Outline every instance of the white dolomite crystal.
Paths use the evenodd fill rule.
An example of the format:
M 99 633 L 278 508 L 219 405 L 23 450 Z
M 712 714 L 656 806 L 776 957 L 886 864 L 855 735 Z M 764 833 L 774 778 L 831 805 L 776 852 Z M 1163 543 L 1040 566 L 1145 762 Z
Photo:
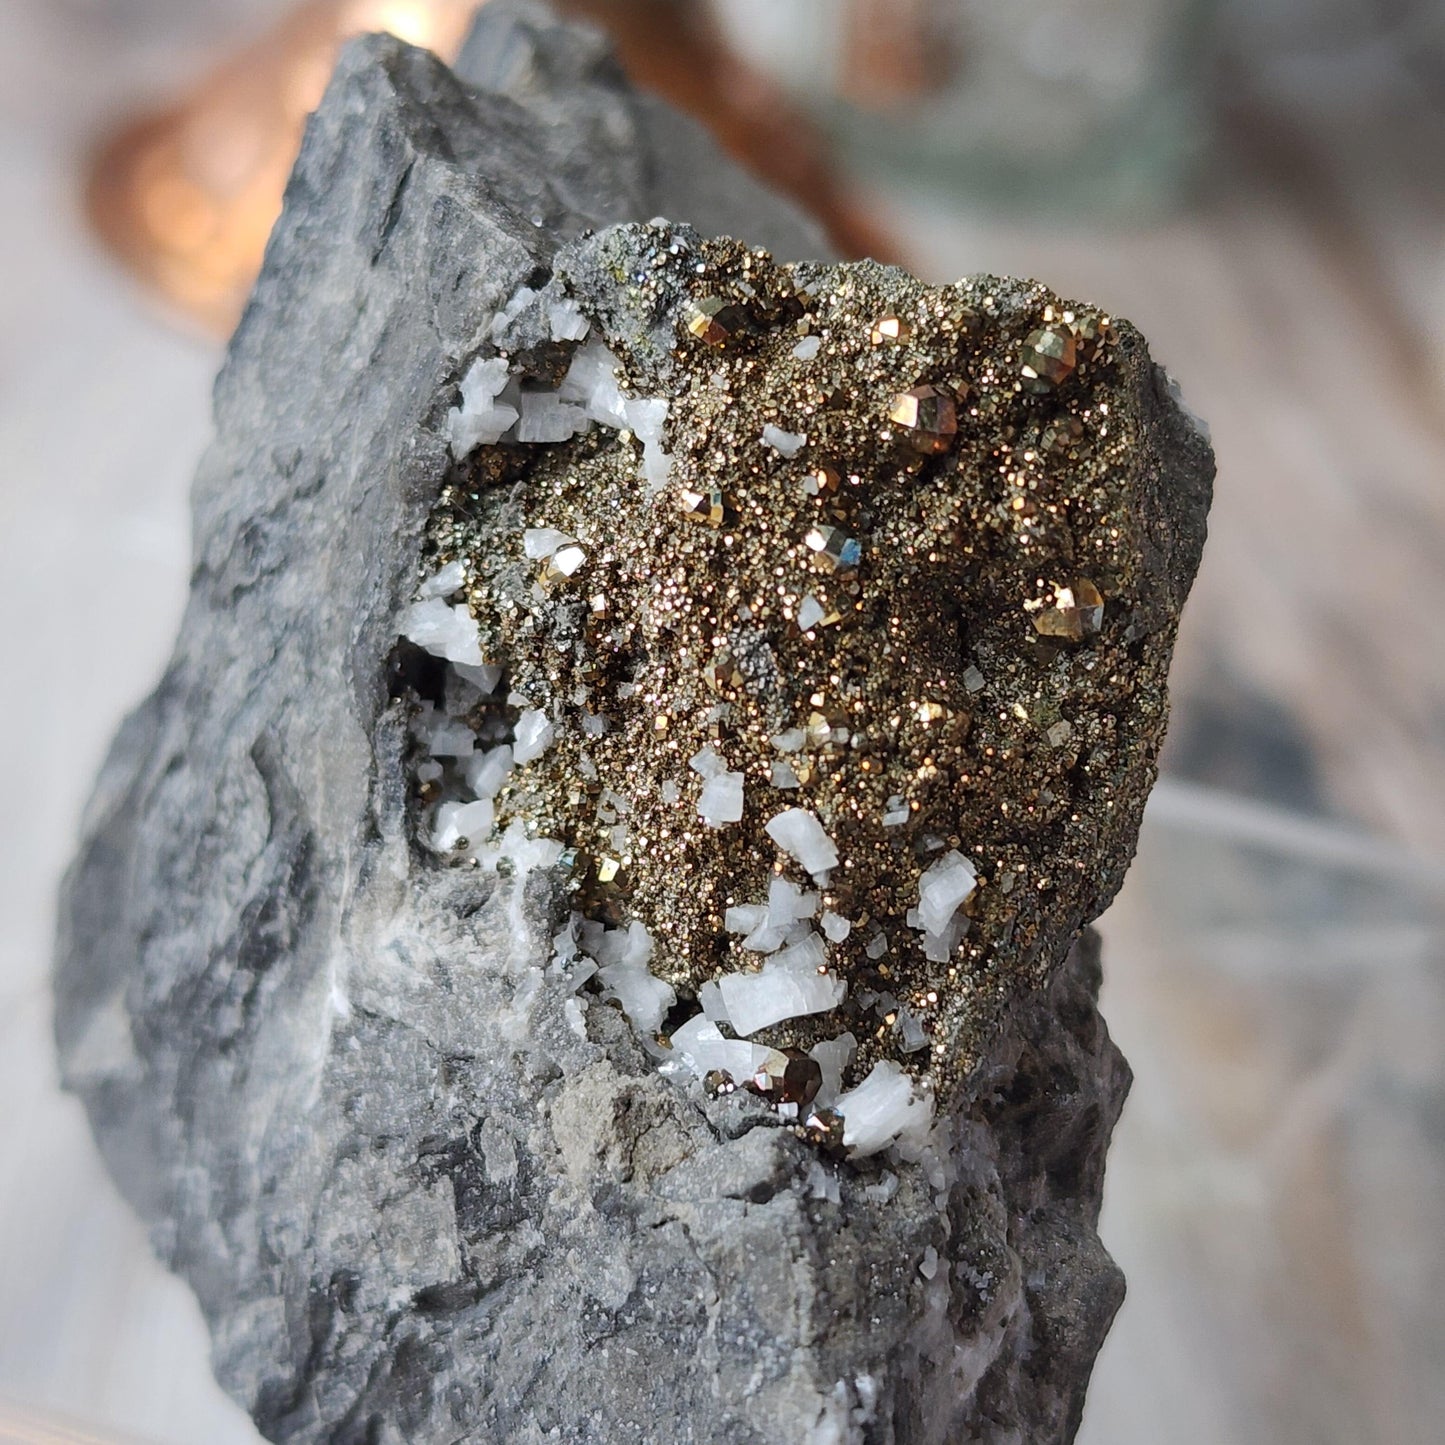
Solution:
M 518 407 L 500 399 L 511 384 L 509 363 L 502 357 L 477 358 L 461 381 L 461 404 L 448 413 L 448 434 L 454 456 L 462 460 L 478 446 L 495 444 L 516 422 L 520 414 Z
M 491 834 L 494 826 L 494 806 L 490 799 L 482 799 L 465 803 L 450 801 L 441 803 L 437 809 L 431 843 L 436 852 L 447 853 L 456 850 L 463 839 L 467 841 L 469 855 L 475 856 Z
M 525 765 L 541 755 L 551 743 L 555 735 L 555 727 L 545 713 L 536 709 L 526 709 L 519 716 L 515 727 L 513 749 L 513 760 L 518 765 Z
M 846 993 L 846 984 L 837 975 L 819 971 L 826 967 L 826 951 L 821 938 L 809 931 L 804 938 L 782 950 L 757 972 L 726 974 L 717 983 L 733 1029 L 745 1037 L 763 1028 L 791 1018 L 825 1012 L 840 1005 Z
M 671 1040 L 675 1054 L 698 1079 L 715 1070 L 723 1070 L 737 1081 L 749 1079 L 764 1068 L 779 1072 L 787 1061 L 777 1051 L 739 1039 L 726 1038 L 714 1022 L 704 1014 L 699 1014 L 685 1023 L 672 1033 Z
M 604 996 L 616 1000 L 640 1034 L 656 1034 L 667 1012 L 676 1001 L 675 989 L 649 971 L 653 945 L 650 933 L 640 921 L 632 920 L 626 928 L 608 929 L 598 922 L 584 921 L 579 927 L 581 948 L 599 965 L 598 977 L 604 988 Z
M 766 824 L 766 831 L 776 844 L 799 863 L 817 879 L 837 865 L 839 860 L 837 848 L 816 816 L 804 808 L 791 808 L 777 815 Z
M 523 531 L 523 547 L 525 555 L 531 560 L 545 560 L 550 558 L 561 548 L 577 541 L 570 534 L 552 527 L 530 527 Z
M 494 692 L 502 677 L 504 669 L 496 664 L 471 665 L 453 662 L 453 666 L 458 675 L 474 686 L 480 693 L 485 695 Z
M 770 771 L 770 782 L 773 787 L 780 790 L 791 790 L 799 788 L 801 784 L 796 772 L 792 766 L 785 761 L 779 760 L 771 764 Z
M 918 927 L 928 934 L 941 935 L 947 930 L 957 910 L 976 889 L 976 871 L 972 863 L 956 850 L 950 850 L 930 866 L 922 875 L 919 882 Z
M 549 302 L 548 311 L 550 335 L 554 341 L 579 341 L 586 337 L 590 329 L 590 322 L 576 302 L 567 297 Z
M 720 1024 L 730 1022 L 717 982 L 707 982 L 698 990 L 698 1000 L 706 1017 L 712 1022 Z
M 718 754 L 710 742 L 689 760 L 689 767 L 705 780 L 709 780 L 727 771 L 727 765 L 724 759 Z
M 797 624 L 802 631 L 811 631 L 827 615 L 826 610 L 814 595 L 809 593 L 804 598 L 799 606 L 797 617 Z
M 744 809 L 744 774 L 740 772 L 721 772 L 707 779 L 698 800 L 698 813 L 707 826 L 716 828 L 741 821 Z
M 733 905 L 725 911 L 724 923 L 726 930 L 731 933 L 745 935 L 753 933 L 757 929 L 766 926 L 768 918 L 768 907 L 762 904 Z
M 428 598 L 412 604 L 403 616 L 401 626 L 402 635 L 431 654 L 456 663 L 479 666 L 485 662 L 480 646 L 478 627 L 466 606 L 461 604 L 452 605 L 439 598 Z
M 871 1156 L 904 1139 L 921 1142 L 932 1121 L 932 1098 L 918 1093 L 911 1078 L 892 1060 L 879 1061 L 858 1085 L 840 1095 L 835 1106 L 844 1119 L 843 1143 L 852 1158 Z
M 762 428 L 762 441 L 786 458 L 794 457 L 806 443 L 806 434 L 789 432 L 769 423 Z
M 463 766 L 463 777 L 467 786 L 477 798 L 494 798 L 505 782 L 513 767 L 513 749 L 508 743 L 473 755 Z
M 499 312 L 493 317 L 488 333 L 495 339 L 502 338 L 512 323 L 531 303 L 535 301 L 540 293 L 529 286 L 521 286 L 512 295 Z
M 527 443 L 555 443 L 564 441 L 589 429 L 591 422 L 583 408 L 563 401 L 554 392 L 536 391 L 521 391 L 520 396 L 520 418 L 517 424 L 517 441 Z
M 851 1032 L 846 1032 L 833 1039 L 821 1041 L 809 1050 L 809 1055 L 819 1064 L 822 1080 L 814 1104 L 819 1108 L 833 1107 L 842 1091 L 843 1074 L 857 1052 L 857 1041 Z
M 475 751 L 476 735 L 467 725 L 440 714 L 435 714 L 426 728 L 417 730 L 423 737 L 427 752 L 433 757 L 467 758 Z
M 465 581 L 465 564 L 458 558 L 424 580 L 418 588 L 417 595 L 419 600 L 438 598 L 449 598 L 461 589 Z

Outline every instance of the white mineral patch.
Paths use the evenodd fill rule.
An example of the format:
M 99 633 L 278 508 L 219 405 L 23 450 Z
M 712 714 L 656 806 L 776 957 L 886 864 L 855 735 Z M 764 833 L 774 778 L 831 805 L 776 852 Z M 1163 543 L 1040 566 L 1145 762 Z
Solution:
M 671 986 L 644 968 L 617 965 L 600 968 L 599 976 L 607 991 L 606 996 L 615 998 L 637 1031 L 644 1034 L 654 1034 L 660 1029 L 663 1019 L 676 1000 L 676 994 Z
M 717 1026 L 703 1014 L 698 1014 L 672 1033 L 671 1040 L 674 1052 L 692 1073 L 700 1079 L 715 1068 L 725 1071 L 736 1081 L 748 1080 L 765 1067 L 780 1070 L 786 1062 L 777 1051 L 742 1040 L 725 1038 Z
M 651 973 L 648 967 L 652 954 L 652 939 L 641 921 L 634 920 L 624 929 L 607 929 L 600 923 L 587 921 L 580 924 L 581 948 L 599 964 L 598 976 L 606 991 L 605 996 L 616 999 L 636 1029 L 642 1034 L 655 1034 L 677 997 L 671 986 Z
M 568 964 L 579 956 L 580 949 L 577 933 L 581 920 L 580 914 L 574 913 L 570 914 L 567 922 L 557 934 L 553 936 L 553 963 Z
M 776 844 L 798 862 L 817 879 L 837 865 L 839 860 L 837 848 L 816 816 L 806 809 L 792 808 L 780 813 L 766 824 L 766 831 Z
M 509 364 L 504 357 L 477 358 L 461 381 L 461 405 L 449 411 L 447 424 L 452 453 L 460 460 L 480 445 L 494 445 L 519 418 L 519 408 L 501 398 L 511 384 Z
M 833 1107 L 841 1092 L 843 1074 L 857 1052 L 857 1042 L 852 1032 L 846 1032 L 833 1039 L 821 1041 L 809 1050 L 809 1054 L 819 1065 L 822 1077 L 820 1088 L 815 1103 L 818 1108 Z
M 775 953 L 785 942 L 790 926 L 785 923 L 774 923 L 771 919 L 769 910 L 763 906 L 761 922 L 744 938 L 742 946 L 749 951 L 765 954 Z
M 527 764 L 542 754 L 555 738 L 555 728 L 544 712 L 536 709 L 526 709 L 519 715 L 514 731 L 513 758 L 517 765 Z
M 834 943 L 841 943 L 846 939 L 851 931 L 852 925 L 850 921 L 834 912 L 830 911 L 825 911 L 819 920 L 822 931 L 828 940 Z
M 733 1029 L 745 1037 L 765 1027 L 792 1018 L 826 1012 L 840 1005 L 846 993 L 846 984 L 836 974 L 819 972 L 820 960 L 827 958 L 820 938 L 810 933 L 806 939 L 790 946 L 766 962 L 760 972 L 725 974 L 717 983 Z
M 510 863 L 517 886 L 514 891 L 519 917 L 521 895 L 520 882 L 531 872 L 556 866 L 564 850 L 564 845 L 558 840 L 530 835 L 520 820 L 514 820 L 494 846 L 486 848 L 479 856 L 481 862 L 493 871 L 503 858 Z
M 887 827 L 893 827 L 900 826 L 908 822 L 911 815 L 911 809 L 906 799 L 901 795 L 892 795 L 887 800 L 882 817 L 882 826 Z
M 836 1204 L 841 1201 L 841 1193 L 837 1175 L 829 1169 L 818 1159 L 810 1162 L 806 1183 L 811 1197 L 828 1201 Z
M 898 1175 L 889 1170 L 885 1170 L 877 1182 L 865 1186 L 864 1192 L 870 1201 L 879 1204 L 886 1204 L 896 1195 L 899 1185 Z
M 734 934 L 746 935 L 767 924 L 768 910 L 767 905 L 757 904 L 730 906 L 724 914 L 724 926 L 727 931 Z
M 787 942 L 796 942 L 807 930 L 802 925 L 816 914 L 819 898 L 818 893 L 805 893 L 789 880 L 775 877 L 770 884 L 768 904 L 730 906 L 725 915 L 725 926 L 730 932 L 746 934 L 742 947 L 754 952 L 773 953 Z M 821 956 L 818 963 L 827 961 Z
M 575 574 L 586 560 L 586 551 L 577 543 L 570 543 L 559 548 L 550 559 L 552 567 L 565 578 Z
M 657 493 L 668 483 L 671 475 L 671 459 L 662 447 L 662 436 L 669 405 L 667 399 L 629 399 L 626 403 L 627 423 L 643 445 L 642 473 L 651 491 Z
M 955 915 L 941 933 L 924 933 L 922 946 L 925 957 L 934 962 L 948 962 L 968 928 L 968 918 L 961 913 Z
M 462 767 L 463 778 L 470 791 L 478 798 L 494 798 L 505 782 L 513 766 L 513 750 L 511 745 L 504 744 L 483 752 L 473 754 Z
M 909 1009 L 905 1006 L 899 1008 L 895 1028 L 901 1049 L 906 1053 L 915 1053 L 927 1047 L 927 1037 L 923 1030 L 920 1019 Z
M 569 534 L 552 527 L 534 527 L 525 529 L 523 533 L 523 547 L 526 557 L 535 560 L 545 560 L 551 558 L 559 549 L 577 541 Z
M 433 757 L 469 758 L 473 753 L 476 743 L 476 734 L 466 724 L 441 714 L 434 714 L 431 725 L 425 729 L 424 741 L 428 753 Z
M 740 821 L 744 810 L 744 774 L 740 772 L 723 772 L 710 777 L 705 783 L 698 801 L 698 813 L 707 826 L 715 828 Z
M 785 968 L 801 975 L 824 973 L 829 963 L 825 941 L 817 933 L 805 928 L 799 931 L 784 948 L 772 957 L 767 965 Z
M 813 335 L 801 339 L 792 349 L 791 355 L 799 360 L 808 361 L 815 359 L 821 347 L 821 337 Z
M 465 581 L 465 564 L 459 559 L 448 564 L 422 582 L 416 594 L 419 600 L 435 598 L 449 598 L 462 588 Z
M 592 419 L 615 430 L 619 430 L 626 426 L 622 394 L 614 376 L 619 360 L 600 342 L 594 340 L 581 347 L 574 353 L 558 392 L 562 400 L 581 404 Z
M 498 665 L 490 664 L 471 665 L 453 662 L 453 666 L 458 675 L 471 684 L 482 694 L 489 694 L 493 692 L 501 680 L 504 669 Z
M 535 391 L 522 391 L 519 396 L 520 418 L 517 424 L 517 440 L 524 443 L 558 443 L 589 430 L 591 422 L 583 408 L 561 400 L 555 392 Z
M 1184 402 L 1181 388 L 1175 378 L 1166 371 L 1164 375 L 1168 394 L 1197 435 L 1207 443 L 1211 442 L 1211 431 L 1207 421 L 1192 411 Z
M 577 1036 L 585 1041 L 587 1037 L 584 1009 L 581 1000 L 574 995 L 564 1000 L 563 1007 L 563 1013 L 569 1027 Z
M 717 982 L 707 982 L 698 990 L 698 1000 L 706 1017 L 713 1023 L 731 1023 Z
M 917 1093 L 911 1079 L 895 1062 L 886 1060 L 878 1062 L 860 1084 L 840 1095 L 835 1106 L 844 1119 L 843 1141 L 852 1158 L 872 1156 L 905 1138 L 921 1142 L 932 1121 L 932 1097 Z
M 776 876 L 770 881 L 768 904 L 769 922 L 785 928 L 792 923 L 816 917 L 820 899 L 818 892 L 805 892 L 790 880 Z
M 806 732 L 800 728 L 792 728 L 772 737 L 771 741 L 773 746 L 780 752 L 787 754 L 795 753 L 802 749 L 806 741 Z
M 711 779 L 727 771 L 727 764 L 710 742 L 690 759 L 688 765 L 693 771 L 706 780 Z
M 976 888 L 976 871 L 972 863 L 955 849 L 935 861 L 921 876 L 919 886 L 918 924 L 927 934 L 941 935 L 946 931 L 957 910 Z
M 781 760 L 772 763 L 770 769 L 770 780 L 773 787 L 782 790 L 790 790 L 799 788 L 801 784 L 795 769 L 788 762 Z
M 624 395 L 616 380 L 617 359 L 604 345 L 594 340 L 581 347 L 574 355 L 558 393 L 563 402 L 580 404 L 589 419 L 613 430 L 630 430 L 643 446 L 642 473 L 651 491 L 661 490 L 671 476 L 671 460 L 662 447 L 662 436 L 669 405 L 665 398 L 638 398 Z
M 813 594 L 809 593 L 803 599 L 799 607 L 797 615 L 797 622 L 800 629 L 805 632 L 812 629 L 827 615 L 826 611 Z
M 576 302 L 567 297 L 549 302 L 548 309 L 550 333 L 553 341 L 579 341 L 586 337 L 590 329 L 590 322 Z
M 789 432 L 769 423 L 762 428 L 762 441 L 785 457 L 790 458 L 795 456 L 806 443 L 806 434 Z
M 464 604 L 451 605 L 440 598 L 429 598 L 412 604 L 402 616 L 401 634 L 429 653 L 453 662 L 475 666 L 482 665 L 484 660 L 480 647 L 478 626 Z
M 482 846 L 491 835 L 494 824 L 494 807 L 490 799 L 481 799 L 476 801 L 464 803 L 450 801 L 441 803 L 437 808 L 431 845 L 437 852 L 452 853 L 464 839 L 467 844 L 467 854 L 477 856 Z
M 540 294 L 532 288 L 523 285 L 516 291 L 499 312 L 493 317 L 489 332 L 493 338 L 500 338 L 512 323 Z

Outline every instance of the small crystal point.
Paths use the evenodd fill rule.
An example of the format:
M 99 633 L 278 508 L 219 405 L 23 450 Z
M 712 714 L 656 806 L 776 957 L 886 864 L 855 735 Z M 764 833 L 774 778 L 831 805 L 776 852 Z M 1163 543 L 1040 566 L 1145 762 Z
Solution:
M 911 444 L 920 452 L 936 454 L 946 451 L 952 444 L 958 428 L 955 397 L 942 387 L 924 384 L 896 394 L 892 399 L 888 412 L 889 419 L 906 430 Z
M 1052 323 L 1033 331 L 1025 338 L 1020 360 L 1020 368 L 1024 389 L 1036 393 L 1045 393 L 1061 385 L 1073 372 L 1077 363 L 1077 343 L 1073 332 L 1066 324 Z

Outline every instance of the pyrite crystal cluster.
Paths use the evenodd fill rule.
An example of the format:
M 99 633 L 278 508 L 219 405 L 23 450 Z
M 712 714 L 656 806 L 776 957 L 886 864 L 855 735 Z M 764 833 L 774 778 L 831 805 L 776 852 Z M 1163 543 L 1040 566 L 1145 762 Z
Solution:
M 642 441 L 626 429 L 590 428 L 547 445 L 503 439 L 472 453 L 445 489 L 429 535 L 428 570 L 460 564 L 484 659 L 507 670 L 505 684 L 471 710 L 480 737 L 529 736 L 494 799 L 496 826 L 561 841 L 577 913 L 612 927 L 639 920 L 652 940 L 650 968 L 686 1001 L 766 969 L 784 933 L 763 907 L 781 877 L 806 928 L 802 968 L 835 983 L 789 1017 L 737 1032 L 780 1050 L 803 1051 L 846 1030 L 857 1044 L 848 1079 L 893 1059 L 927 1092 L 952 1087 L 983 1056 L 1003 1006 L 1044 979 L 1117 888 L 1130 855 L 1166 718 L 1165 680 L 1180 600 L 1158 560 L 1176 547 L 1155 440 L 1140 426 L 1157 374 L 1135 329 L 1035 286 L 978 278 L 936 289 L 875 263 L 777 265 L 764 252 L 658 225 L 613 236 L 587 264 L 607 270 L 625 302 L 573 329 L 572 340 L 501 353 L 524 387 L 544 391 L 564 378 L 587 324 L 620 397 L 665 397 L 665 424 Z M 550 306 L 575 306 L 567 276 L 558 275 Z

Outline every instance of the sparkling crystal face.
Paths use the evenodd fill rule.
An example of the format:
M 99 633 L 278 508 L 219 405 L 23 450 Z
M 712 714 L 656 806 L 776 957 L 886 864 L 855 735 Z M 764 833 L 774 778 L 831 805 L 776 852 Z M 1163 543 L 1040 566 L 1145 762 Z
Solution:
M 725 925 L 726 911 L 763 901 L 778 876 L 819 894 L 818 913 L 832 917 L 823 968 L 848 983 L 839 1008 L 761 1029 L 754 1041 L 802 1049 L 849 1028 L 860 1042 L 853 1078 L 884 1057 L 943 1087 L 975 1064 L 1011 991 L 1042 981 L 1082 924 L 1112 896 L 1128 858 L 1165 718 L 1164 683 L 1176 611 L 1142 563 L 1170 524 L 1147 494 L 1160 475 L 1137 420 L 1156 383 L 1138 334 L 1035 288 L 1012 287 L 1005 307 L 984 281 L 934 289 L 876 265 L 783 267 L 732 242 L 695 243 L 684 255 L 660 242 L 652 262 L 627 278 L 635 308 L 673 328 L 673 382 L 664 436 L 672 474 L 656 491 L 638 479 L 639 445 L 626 433 L 595 430 L 560 444 L 486 448 L 458 471 L 433 518 L 428 566 L 464 558 L 485 655 L 508 670 L 496 710 L 542 709 L 557 727 L 548 751 L 512 773 L 495 802 L 499 828 L 515 820 L 568 846 L 576 908 L 611 923 L 640 919 L 655 941 L 651 967 L 688 998 L 708 982 L 761 963 Z M 701 817 L 698 757 L 707 746 L 742 784 L 741 818 Z M 809 814 L 837 855 L 832 867 L 803 862 L 768 828 L 790 809 Z M 572 540 L 539 570 L 524 552 L 524 531 L 547 527 Z M 955 927 L 929 939 L 922 919 L 962 895 Z M 611 335 L 624 392 L 648 386 L 630 375 L 625 336 Z M 801 1066 L 778 1087 L 802 1101 L 816 1084 Z M 804 439 L 794 456 L 762 441 L 765 426 Z

